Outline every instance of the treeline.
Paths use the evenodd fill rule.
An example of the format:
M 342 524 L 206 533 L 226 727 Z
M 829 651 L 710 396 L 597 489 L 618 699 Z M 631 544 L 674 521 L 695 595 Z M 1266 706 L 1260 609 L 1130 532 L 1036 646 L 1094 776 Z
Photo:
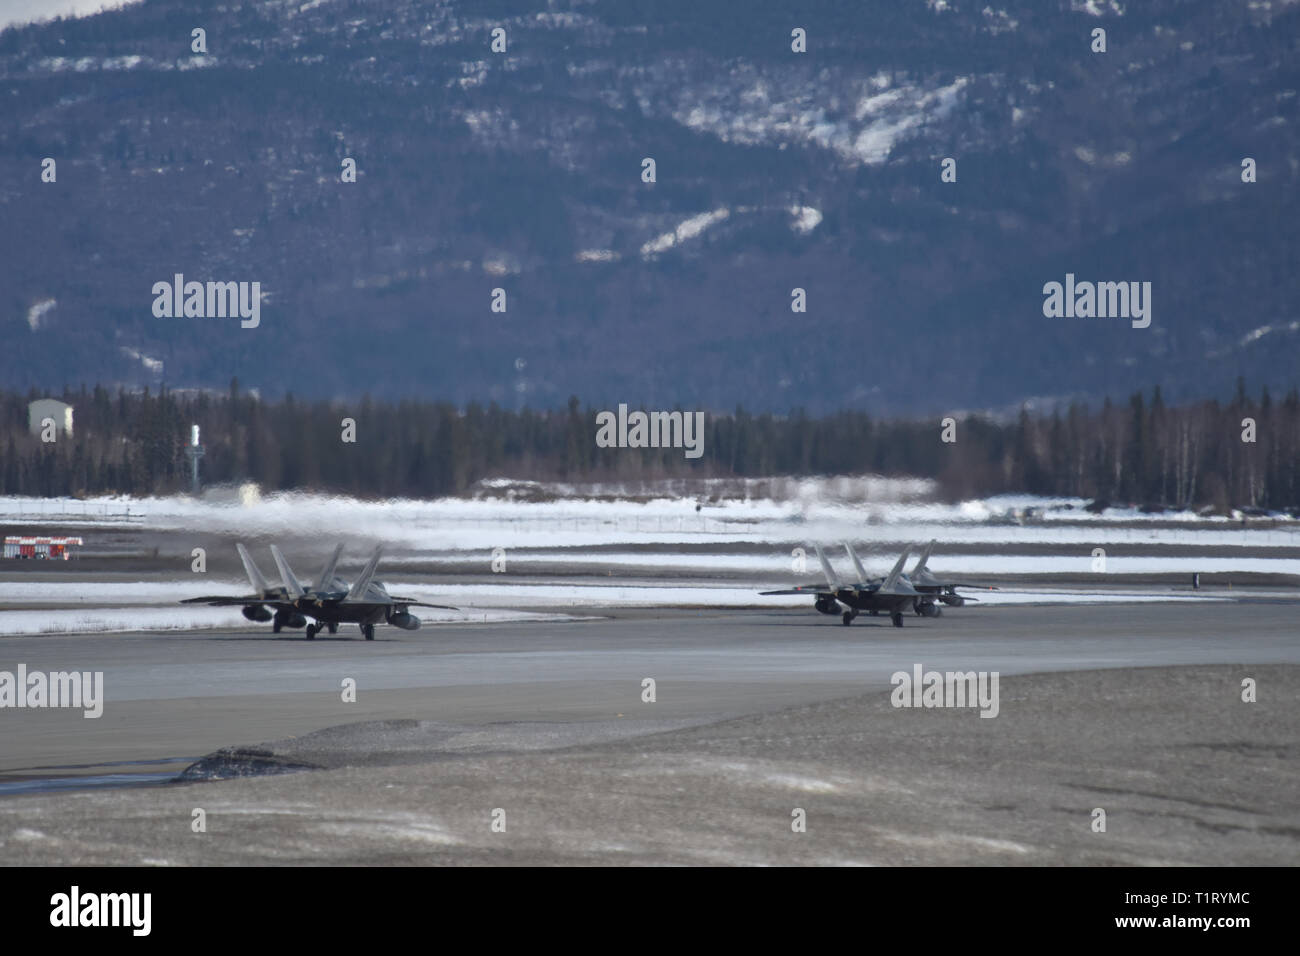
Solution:
M 1278 403 L 1266 391 L 1252 399 L 1240 382 L 1233 401 L 1166 407 L 1158 391 L 1095 408 L 1079 404 L 1006 422 L 972 415 L 945 425 L 937 420 L 879 420 L 864 412 L 843 412 L 823 417 L 752 415 L 744 411 L 707 415 L 702 457 L 688 460 L 681 449 L 600 448 L 595 443 L 597 409 L 582 407 L 575 397 L 562 410 L 508 411 L 498 407 L 417 401 L 302 402 L 290 396 L 272 403 L 241 391 L 236 380 L 225 394 L 71 389 L 56 397 L 74 406 L 74 433 L 49 443 L 28 432 L 28 402 L 44 395 L 0 393 L 0 494 L 29 496 L 154 495 L 189 489 L 188 443 L 191 423 L 200 425 L 206 453 L 200 468 L 204 485 L 255 481 L 265 490 L 308 489 L 368 497 L 427 497 L 460 494 L 483 477 L 584 481 L 668 478 L 872 473 L 935 478 L 943 495 L 954 498 L 1012 492 L 1072 496 L 1152 507 L 1248 507 L 1283 510 L 1300 508 L 1300 396 L 1293 390 Z

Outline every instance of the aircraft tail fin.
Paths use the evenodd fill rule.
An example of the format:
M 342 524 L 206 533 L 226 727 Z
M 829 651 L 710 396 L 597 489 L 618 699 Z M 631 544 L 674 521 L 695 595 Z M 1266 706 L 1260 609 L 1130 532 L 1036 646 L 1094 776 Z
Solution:
M 356 601 L 361 599 L 370 585 L 382 554 L 383 548 L 379 544 L 374 550 L 364 569 L 352 585 L 344 601 Z
M 926 565 L 936 543 L 936 539 L 932 539 L 927 545 L 923 551 L 919 561 L 911 574 L 915 576 L 920 574 L 926 569 Z
M 247 576 L 254 591 L 259 594 L 264 594 L 271 590 L 266 580 L 256 565 L 243 543 L 237 543 L 236 547 Z
M 290 597 L 296 599 L 304 596 L 305 590 L 295 576 L 284 557 L 276 545 L 272 544 L 270 549 L 279 571 L 284 585 Z
M 815 544 L 814 546 L 828 584 L 832 590 L 839 590 L 840 584 L 831 565 L 819 545 Z
M 853 549 L 846 541 L 843 545 L 855 568 L 860 583 L 865 585 L 869 579 L 866 570 Z
M 335 575 L 336 568 L 343 548 L 343 544 L 339 543 L 316 579 L 315 590 L 321 591 L 329 587 Z
M 903 573 L 903 568 L 906 561 L 910 554 L 910 547 L 903 550 L 903 552 L 882 585 L 880 591 L 885 592 L 896 591 Z M 908 590 L 912 590 L 909 586 Z

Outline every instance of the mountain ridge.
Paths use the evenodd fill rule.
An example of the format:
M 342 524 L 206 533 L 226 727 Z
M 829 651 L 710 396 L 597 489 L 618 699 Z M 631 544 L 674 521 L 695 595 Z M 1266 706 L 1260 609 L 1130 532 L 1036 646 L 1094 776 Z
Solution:
M 90 382 L 222 388 L 233 377 L 266 393 L 345 398 L 367 393 L 559 408 L 575 392 L 591 402 L 677 407 L 928 412 L 1116 395 L 1159 385 L 1170 401 L 1229 395 L 1237 376 L 1286 390 L 1300 353 L 1295 189 L 1300 170 L 1294 122 L 1300 7 L 1157 2 L 1136 9 L 1118 4 L 811 3 L 793 12 L 766 0 L 733 18 L 704 3 L 413 3 L 397 0 L 251 5 L 212 11 L 195 2 L 145 2 L 91 17 L 37 24 L 0 32 L 0 93 L 10 121 L 0 125 L 0 207 L 7 225 L 0 268 L 0 371 L 14 388 Z M 1111 320 L 1044 319 L 1041 286 L 1070 272 L 1087 279 L 1152 281 L 1155 319 L 1145 331 Z M 266 296 L 257 330 L 223 319 L 156 319 L 149 288 L 178 272 L 202 281 L 260 281 Z M 808 54 L 790 52 L 792 28 L 807 30 Z M 208 55 L 190 53 L 193 28 L 205 28 Z M 507 53 L 490 53 L 491 29 L 506 29 Z M 1089 51 L 1093 28 L 1108 30 L 1106 54 Z M 1241 183 L 1240 162 L 1255 157 L 1259 181 Z M 57 183 L 40 182 L 42 158 L 57 160 Z M 957 159 L 957 182 L 940 182 L 942 158 Z M 343 158 L 356 159 L 357 183 L 339 182 Z M 808 312 L 790 312 L 792 289 L 806 289 Z M 640 181 L 644 157 L 656 158 L 657 183 Z M 489 309 L 495 288 L 507 293 L 505 314 Z

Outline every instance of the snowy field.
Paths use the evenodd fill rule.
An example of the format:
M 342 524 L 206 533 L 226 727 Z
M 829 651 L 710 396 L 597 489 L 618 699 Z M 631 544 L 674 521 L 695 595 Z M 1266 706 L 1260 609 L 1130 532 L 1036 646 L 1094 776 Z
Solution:
M 1094 571 L 1092 550 L 1082 548 L 1074 555 L 946 554 L 942 540 L 927 565 L 942 577 L 958 576 L 976 582 L 980 575 L 1084 575 L 1104 585 L 1105 575 L 1174 574 L 1189 577 L 1194 571 L 1204 574 L 1237 573 L 1296 575 L 1300 585 L 1300 559 L 1278 558 L 1174 556 L 1107 556 L 1105 574 Z M 670 574 L 748 573 L 765 579 L 818 578 L 820 574 L 814 552 L 805 548 L 805 572 L 792 574 L 792 555 L 783 551 L 768 555 L 688 553 L 677 554 L 597 552 L 571 555 L 568 559 L 585 570 L 625 572 L 637 569 L 656 569 Z M 508 551 L 506 569 L 515 572 L 549 568 L 566 559 L 564 554 L 535 551 Z M 454 555 L 389 558 L 383 563 L 395 573 L 409 564 L 462 566 L 473 553 L 460 552 Z M 868 554 L 854 547 L 870 574 L 886 575 L 899 554 L 897 550 Z M 827 544 L 823 550 L 843 581 L 853 577 L 852 563 L 841 546 Z M 492 555 L 487 551 L 476 554 L 484 570 L 490 566 Z M 911 569 L 919 558 L 920 548 L 913 546 L 906 568 Z
M 83 608 L 0 611 L 0 636 L 84 633 L 113 633 L 147 631 L 185 631 L 219 629 L 250 629 L 270 633 L 270 624 L 255 624 L 245 619 L 238 608 L 185 608 L 151 607 L 123 608 L 87 607 Z M 582 620 L 582 616 L 484 608 L 465 608 L 455 612 L 432 609 L 416 609 L 425 628 L 445 623 L 475 623 L 528 621 L 549 622 Z M 341 625 L 341 633 L 357 633 L 356 625 Z M 286 630 L 285 635 L 301 634 L 301 630 Z
M 271 494 L 245 504 L 183 497 L 73 500 L 0 497 L 0 524 L 25 528 L 52 525 L 89 528 L 119 525 L 158 531 L 205 532 L 273 539 L 319 529 L 321 534 L 388 542 L 393 551 L 439 552 L 618 545 L 835 542 L 847 538 L 864 544 L 940 539 L 948 544 L 1104 546 L 1108 544 L 1270 548 L 1300 548 L 1300 523 L 1285 518 L 1254 528 L 1228 517 L 1198 517 L 1190 512 L 1145 515 L 1133 509 L 1110 509 L 1098 515 L 1087 512 L 1082 499 L 1047 499 L 1009 496 L 951 504 L 921 501 L 911 494 L 867 501 L 845 501 L 811 481 L 800 484 L 792 497 L 699 501 L 691 496 L 633 500 L 594 498 L 532 502 L 499 498 L 369 501 L 299 493 Z
M 0 523 L 18 534 L 54 526 L 82 529 L 88 548 L 117 536 L 204 534 L 246 539 L 268 579 L 278 581 L 266 545 L 280 539 L 300 579 L 309 581 L 330 541 L 348 542 L 340 574 L 353 575 L 370 543 L 383 542 L 388 553 L 379 572 L 393 593 L 462 608 L 461 612 L 421 611 L 431 626 L 443 621 L 564 620 L 564 609 L 608 607 L 805 607 L 808 597 L 760 598 L 758 590 L 823 580 L 811 545 L 821 543 L 843 582 L 857 579 L 839 542 L 851 540 L 871 575 L 886 574 L 904 543 L 913 546 L 912 568 L 925 541 L 939 539 L 929 567 L 942 577 L 978 582 L 985 576 L 1067 575 L 1082 589 L 1047 585 L 972 592 L 985 604 L 1214 599 L 1108 582 L 1109 576 L 1219 574 L 1300 575 L 1300 537 L 1300 524 L 1283 518 L 1251 527 L 1239 520 L 1183 514 L 1144 515 L 1130 508 L 1090 514 L 1081 500 L 1004 497 L 951 504 L 930 501 L 927 482 L 865 478 L 695 483 L 672 496 L 591 485 L 584 489 L 515 482 L 485 483 L 478 497 L 431 500 L 364 501 L 311 494 L 214 493 L 211 497 L 76 500 L 0 498 Z M 41 579 L 18 573 L 0 585 L 0 634 L 251 627 L 236 609 L 179 607 L 176 602 L 205 594 L 247 594 L 249 583 L 241 578 L 164 573 L 153 580 L 68 579 L 42 568 Z M 1107 549 L 1105 573 L 1096 573 L 1094 548 Z M 505 574 L 491 574 L 494 553 L 505 563 Z M 441 581 L 421 580 L 431 567 Z

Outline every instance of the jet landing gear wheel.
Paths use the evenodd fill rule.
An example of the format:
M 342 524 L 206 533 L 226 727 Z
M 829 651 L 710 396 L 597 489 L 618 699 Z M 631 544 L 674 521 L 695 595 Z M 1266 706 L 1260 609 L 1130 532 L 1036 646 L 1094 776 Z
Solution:
M 842 622 L 844 626 L 848 626 L 852 623 L 853 615 L 847 611 L 842 613 Z
M 361 628 L 365 639 L 368 641 L 374 641 L 375 626 L 372 624 L 364 624 Z
M 328 632 L 332 635 L 338 633 L 338 622 L 330 622 L 328 625 Z
M 307 640 L 314 640 L 319 629 L 318 625 L 312 624 L 308 624 L 305 633 Z
M 904 625 L 903 617 L 902 613 L 896 611 L 891 614 L 891 619 L 894 627 L 903 627 Z

